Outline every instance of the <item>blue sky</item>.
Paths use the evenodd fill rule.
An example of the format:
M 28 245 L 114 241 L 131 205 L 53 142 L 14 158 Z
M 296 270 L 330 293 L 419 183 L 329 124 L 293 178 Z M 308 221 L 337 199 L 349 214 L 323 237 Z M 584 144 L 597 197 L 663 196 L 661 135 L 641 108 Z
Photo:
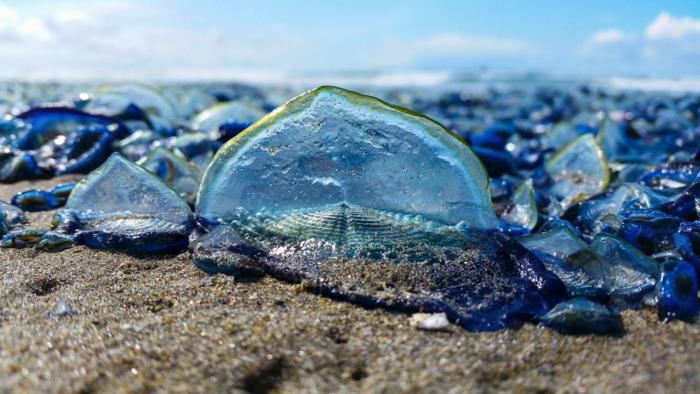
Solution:
M 558 74 L 610 75 L 636 76 L 645 75 L 675 76 L 700 74 L 700 1 L 460 1 L 363 1 L 181 1 L 138 1 L 134 0 L 110 1 L 0 1 L 0 51 L 3 55 L 0 77 L 74 79 L 145 78 L 202 79 L 235 78 L 279 78 L 289 71 L 464 70 L 540 71 Z

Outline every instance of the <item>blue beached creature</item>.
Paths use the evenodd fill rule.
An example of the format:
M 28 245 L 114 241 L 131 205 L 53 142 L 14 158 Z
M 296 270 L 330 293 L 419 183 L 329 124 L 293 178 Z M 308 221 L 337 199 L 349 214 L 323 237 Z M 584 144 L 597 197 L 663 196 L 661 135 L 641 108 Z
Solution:
M 186 248 L 187 240 L 192 228 L 192 214 L 189 207 L 180 197 L 157 178 L 142 168 L 117 154 L 113 154 L 103 165 L 78 183 L 70 195 L 64 209 L 58 211 L 54 217 L 53 227 L 67 234 L 75 234 L 75 242 L 89 247 L 114 249 L 132 253 L 175 252 Z
M 333 87 L 322 87 L 295 98 L 228 142 L 216 155 L 202 180 L 196 206 L 197 229 L 192 244 L 194 262 L 208 272 L 242 273 L 251 272 L 267 273 L 290 282 L 303 282 L 310 291 L 371 307 L 383 307 L 395 310 L 445 312 L 450 320 L 469 330 L 491 330 L 515 326 L 541 317 L 566 294 L 562 283 L 533 255 L 502 233 L 485 231 L 499 225 L 490 200 L 488 178 L 480 161 L 461 139 L 426 117 L 368 96 Z
M 0 200 L 0 212 L 2 212 L 6 221 L 11 225 L 23 224 L 27 222 L 27 220 L 23 210 L 15 206 Z
M 698 281 L 696 273 L 692 265 L 682 260 L 672 259 L 664 262 L 658 287 L 659 316 L 663 320 L 671 320 L 675 319 L 694 320 L 698 314 L 700 303 L 698 299 Z
M 25 211 L 42 211 L 51 210 L 59 207 L 61 203 L 55 195 L 49 191 L 34 189 L 18 193 L 11 199 L 11 204 Z
M 556 305 L 543 319 L 543 325 L 551 328 L 566 334 L 582 335 L 583 334 L 595 334 L 604 335 L 611 334 L 615 335 L 624 333 L 624 325 L 621 317 L 618 312 L 604 305 L 592 301 L 585 298 L 575 298 Z
M 265 111 L 248 102 L 240 101 L 233 101 L 235 102 L 221 103 L 217 104 L 199 114 L 193 119 L 192 128 L 199 131 L 206 132 L 213 132 L 219 141 L 225 142 L 234 137 L 251 125 L 256 121 L 266 115 Z
M 40 175 L 41 171 L 37 164 L 36 158 L 29 153 L 21 151 L 9 150 L 10 149 L 0 147 L 0 183 L 9 183 L 27 179 L 31 179 Z
M 142 160 L 138 162 L 139 165 L 158 177 L 167 185 L 179 194 L 183 199 L 189 203 L 194 204 L 197 191 L 201 180 L 202 174 L 199 168 L 188 162 L 186 158 L 179 152 L 166 149 L 163 147 L 158 147 Z
M 17 118 L 23 120 L 27 125 L 28 131 L 18 140 L 17 144 L 18 148 L 23 150 L 36 149 L 53 139 L 55 137 L 61 135 L 67 136 L 74 132 L 81 127 L 105 126 L 116 138 L 123 138 L 130 133 L 129 129 L 115 119 L 107 116 L 87 113 L 71 107 L 59 106 L 47 106 L 41 107 L 33 108 L 18 115 Z

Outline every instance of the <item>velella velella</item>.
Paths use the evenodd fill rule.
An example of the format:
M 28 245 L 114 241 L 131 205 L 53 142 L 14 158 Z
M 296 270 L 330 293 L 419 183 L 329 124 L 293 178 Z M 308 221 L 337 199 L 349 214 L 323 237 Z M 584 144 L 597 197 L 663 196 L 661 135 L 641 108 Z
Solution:
M 568 334 L 620 334 L 624 332 L 624 325 L 619 313 L 604 305 L 595 302 L 585 298 L 575 298 L 556 305 L 553 309 L 546 314 L 543 319 L 543 325 Z
M 125 121 L 141 121 L 154 130 L 169 127 L 168 122 L 176 121 L 179 117 L 177 108 L 173 102 L 156 88 L 141 84 L 126 84 L 120 85 L 103 87 L 89 99 L 84 108 L 95 113 L 101 114 L 121 119 Z
M 11 225 L 16 224 L 21 224 L 26 222 L 27 220 L 23 210 L 15 206 L 0 200 L 0 212 L 2 212 L 6 221 Z
M 25 133 L 21 134 L 16 143 L 18 148 L 24 150 L 37 148 L 59 135 L 69 135 L 78 127 L 103 126 L 117 137 L 122 138 L 129 133 L 128 129 L 118 121 L 112 118 L 106 116 L 95 114 L 91 114 L 71 107 L 57 106 L 45 106 L 31 109 L 17 116 L 17 118 L 25 122 L 28 126 Z
M 201 171 L 195 166 L 187 161 L 185 157 L 177 151 L 171 151 L 162 147 L 158 147 L 142 160 L 138 162 L 139 165 L 157 176 L 167 185 L 181 196 L 186 201 L 193 204 L 195 200 L 195 196 L 202 176 Z
M 611 235 L 602 233 L 598 234 L 589 245 L 581 239 L 575 233 L 565 226 L 560 226 L 550 230 L 517 238 L 518 242 L 542 259 L 545 265 L 564 282 L 570 295 L 605 301 L 609 299 L 613 303 L 625 305 L 639 304 L 645 296 L 653 290 L 659 270 L 657 263 L 623 240 Z
M 0 182 L 5 183 L 15 182 L 20 180 L 33 178 L 42 173 L 36 162 L 36 160 L 33 156 L 25 152 L 12 150 L 6 148 L 1 150 L 0 151 Z
M 16 194 L 11 200 L 11 204 L 22 211 L 43 211 L 55 209 L 64 205 L 68 197 L 75 186 L 75 182 L 67 182 L 69 183 L 60 184 L 49 190 L 31 189 Z
M 561 205 L 565 208 L 572 204 L 597 194 L 604 190 L 609 181 L 609 171 L 607 161 L 601 149 L 591 134 L 584 134 L 557 151 L 544 166 L 546 172 L 553 182 L 549 193 L 560 201 Z
M 217 140 L 212 140 L 208 134 L 197 132 L 184 134 L 175 138 L 171 146 L 180 152 L 193 164 L 203 170 L 207 167 L 216 152 L 221 146 L 221 142 Z
M 658 287 L 659 317 L 664 320 L 681 319 L 694 320 L 698 313 L 700 306 L 698 299 L 698 283 L 697 276 L 693 267 L 688 263 L 682 260 L 673 259 L 664 262 Z
M 295 98 L 226 144 L 218 153 L 207 170 L 198 193 L 196 208 L 198 229 L 193 242 L 194 261 L 209 272 L 265 272 L 282 279 L 303 283 L 314 292 L 368 306 L 380 306 L 399 310 L 443 312 L 455 322 L 470 330 L 490 330 L 512 326 L 543 316 L 553 300 L 563 297 L 563 287 L 557 278 L 545 270 L 539 260 L 506 236 L 479 231 L 496 227 L 497 221 L 490 201 L 488 179 L 480 162 L 463 141 L 427 118 L 368 96 L 333 87 L 322 87 Z
M 53 187 L 50 191 L 58 200 L 61 205 L 65 204 L 70 194 L 77 184 L 74 182 L 67 182 L 65 183 L 59 184 Z
M 659 264 L 621 239 L 609 234 L 601 233 L 595 236 L 590 245 L 591 250 L 602 259 L 608 263 L 608 271 L 606 275 L 611 279 L 611 299 L 619 303 L 639 303 L 646 294 L 653 290 L 659 275 Z
M 184 249 L 187 245 L 187 239 L 192 227 L 192 214 L 188 205 L 173 191 L 152 174 L 117 154 L 113 154 L 101 167 L 92 172 L 75 186 L 66 203 L 65 208 L 57 212 L 53 221 L 53 227 L 64 233 L 74 235 L 76 243 L 97 248 L 107 248 L 136 253 L 163 252 L 174 252 Z
M 528 178 L 515 190 L 512 196 L 510 204 L 500 217 L 504 220 L 520 226 L 529 232 L 536 226 L 538 219 L 538 213 L 532 179 Z
M 517 238 L 518 242 L 540 258 L 548 269 L 556 274 L 566 285 L 568 293 L 574 297 L 586 297 L 596 299 L 603 299 L 611 293 L 611 279 L 607 274 L 607 264 L 591 250 L 589 246 L 572 231 L 565 226 L 560 226 L 551 230 Z
M 56 175 L 78 173 L 85 174 L 95 169 L 107 159 L 113 150 L 113 146 L 115 138 L 108 128 L 101 126 L 96 127 L 83 127 L 79 128 L 65 140 L 64 145 L 53 154 L 51 159 L 55 161 Z
M 256 121 L 266 115 L 266 112 L 250 103 L 239 101 L 233 101 L 226 103 L 220 103 L 202 112 L 195 117 L 192 124 L 193 129 L 205 132 L 214 132 L 217 140 L 225 142 L 250 126 Z
M 12 198 L 11 203 L 25 211 L 41 211 L 54 209 L 60 206 L 62 204 L 55 195 L 49 191 L 39 190 L 34 189 L 22 192 L 19 193 Z
M 43 236 L 48 231 L 45 229 L 26 227 L 13 229 L 4 234 L 0 243 L 0 247 L 7 248 L 22 248 L 30 245 L 34 245 L 38 244 Z

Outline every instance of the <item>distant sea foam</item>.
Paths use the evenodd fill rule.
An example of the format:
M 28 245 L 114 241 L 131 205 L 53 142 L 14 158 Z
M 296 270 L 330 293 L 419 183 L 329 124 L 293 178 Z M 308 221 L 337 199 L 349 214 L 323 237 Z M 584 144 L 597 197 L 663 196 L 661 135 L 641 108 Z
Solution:
M 237 82 L 265 85 L 282 85 L 298 88 L 310 88 L 322 85 L 334 85 L 350 87 L 372 87 L 381 88 L 408 87 L 476 91 L 495 88 L 526 88 L 538 86 L 569 86 L 577 84 L 587 84 L 591 86 L 621 90 L 677 92 L 700 92 L 700 76 L 655 77 L 603 76 L 593 76 L 532 72 L 507 71 L 483 69 L 469 71 L 409 70 L 349 71 L 289 71 L 254 69 L 217 68 L 215 69 L 167 69 L 150 76 L 145 75 L 139 82 Z M 90 77 L 88 73 L 81 76 L 72 75 L 40 75 L 10 78 L 30 82 L 95 82 L 100 83 L 133 81 L 133 77 L 108 73 L 95 77 Z
M 475 72 L 460 72 L 413 70 L 397 71 L 337 72 L 310 72 L 272 73 L 228 75 L 226 79 L 247 82 L 291 85 L 309 87 L 327 84 L 343 86 L 369 86 L 387 88 L 403 86 L 474 90 L 503 87 L 522 87 L 585 84 L 597 87 L 621 90 L 677 92 L 700 92 L 700 76 L 658 77 L 627 77 L 623 76 L 593 77 L 536 73 L 498 72 L 485 71 Z

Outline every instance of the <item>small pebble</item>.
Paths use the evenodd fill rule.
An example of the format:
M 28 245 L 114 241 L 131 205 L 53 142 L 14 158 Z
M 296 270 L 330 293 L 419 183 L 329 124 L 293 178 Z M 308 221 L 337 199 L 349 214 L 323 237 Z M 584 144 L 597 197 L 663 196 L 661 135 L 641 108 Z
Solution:
M 445 313 L 416 313 L 411 316 L 410 320 L 411 326 L 421 330 L 432 331 L 443 331 L 447 330 L 450 324 Z
M 56 319 L 66 316 L 71 315 L 77 314 L 78 312 L 76 309 L 63 299 L 59 299 L 56 304 L 53 310 L 48 312 L 48 317 Z

